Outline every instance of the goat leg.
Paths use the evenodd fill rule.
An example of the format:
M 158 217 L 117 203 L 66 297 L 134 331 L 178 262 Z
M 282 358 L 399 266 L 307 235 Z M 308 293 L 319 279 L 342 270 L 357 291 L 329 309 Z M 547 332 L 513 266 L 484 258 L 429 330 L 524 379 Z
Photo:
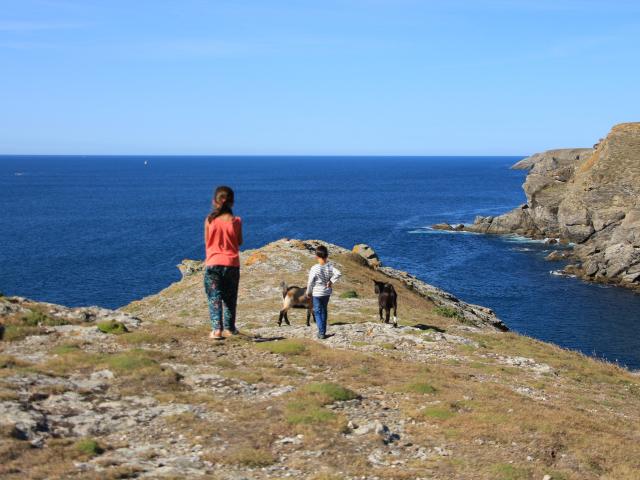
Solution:
M 394 310 L 393 315 L 393 319 L 394 327 L 396 327 L 398 326 L 397 315 L 397 303 L 398 302 L 394 301 L 393 310 Z

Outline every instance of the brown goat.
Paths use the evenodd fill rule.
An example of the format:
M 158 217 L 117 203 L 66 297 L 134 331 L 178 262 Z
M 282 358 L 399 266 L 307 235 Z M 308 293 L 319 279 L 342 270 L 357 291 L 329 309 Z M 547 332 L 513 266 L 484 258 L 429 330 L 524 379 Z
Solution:
M 312 298 L 306 295 L 306 290 L 307 289 L 295 286 L 289 286 L 284 282 L 281 283 L 283 300 L 283 307 L 280 311 L 278 322 L 278 326 L 282 325 L 283 319 L 287 325 L 290 325 L 287 312 L 292 308 L 304 308 L 307 310 L 306 325 L 310 327 L 310 318 L 312 315 L 315 323 L 315 315 L 313 312 L 313 305 Z

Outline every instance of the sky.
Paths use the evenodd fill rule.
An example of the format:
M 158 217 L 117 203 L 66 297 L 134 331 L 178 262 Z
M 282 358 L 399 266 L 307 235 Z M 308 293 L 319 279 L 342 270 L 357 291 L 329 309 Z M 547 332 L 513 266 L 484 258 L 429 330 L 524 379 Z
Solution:
M 331 155 L 525 155 L 551 148 L 591 146 L 616 123 L 640 120 L 640 3 L 636 0 L 280 0 L 0 0 L 0 154 Z

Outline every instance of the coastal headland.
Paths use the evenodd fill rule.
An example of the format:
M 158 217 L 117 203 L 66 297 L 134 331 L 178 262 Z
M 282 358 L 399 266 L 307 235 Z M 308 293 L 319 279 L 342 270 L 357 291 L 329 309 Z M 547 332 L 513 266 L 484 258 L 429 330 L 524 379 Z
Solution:
M 202 262 L 192 260 L 181 263 L 182 279 L 158 293 L 116 310 L 64 307 L 16 297 L 0 297 L 2 332 L 0 363 L 0 477 L 9 479 L 54 478 L 109 479 L 113 478 L 302 479 L 325 480 L 350 479 L 635 479 L 640 465 L 640 377 L 628 370 L 507 331 L 505 326 L 490 309 L 466 303 L 401 271 L 385 266 L 370 248 L 359 246 L 356 252 L 325 243 L 345 277 L 337 284 L 330 311 L 330 339 L 316 341 L 314 327 L 305 327 L 303 311 L 290 312 L 291 326 L 276 327 L 281 300 L 280 282 L 303 285 L 318 241 L 282 240 L 242 253 L 239 323 L 242 335 L 218 342 L 209 339 L 208 311 L 202 284 Z M 399 329 L 379 322 L 373 280 L 391 281 L 399 295 Z
M 434 228 L 446 230 L 460 230 L 490 234 L 517 234 L 532 238 L 563 243 L 571 247 L 561 253 L 555 252 L 548 260 L 569 260 L 563 272 L 590 281 L 615 284 L 640 291 L 640 122 L 619 124 L 613 127 L 606 137 L 597 142 L 592 148 L 558 149 L 535 154 L 513 165 L 513 169 L 525 169 L 529 172 L 523 187 L 528 202 L 500 216 L 478 216 L 471 225 L 437 224 Z

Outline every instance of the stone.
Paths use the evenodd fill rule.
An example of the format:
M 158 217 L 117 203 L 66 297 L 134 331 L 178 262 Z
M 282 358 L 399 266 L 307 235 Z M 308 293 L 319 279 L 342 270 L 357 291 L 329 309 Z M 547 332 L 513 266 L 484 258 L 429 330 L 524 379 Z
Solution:
M 566 253 L 562 251 L 555 250 L 547 255 L 545 259 L 549 261 L 560 261 L 566 259 Z
M 435 230 L 454 230 L 454 227 L 448 223 L 437 223 L 439 224 L 435 224 L 431 227 Z
M 377 254 L 374 249 L 370 246 L 366 244 L 358 244 L 353 247 L 352 252 L 364 258 L 369 266 L 375 268 L 379 267 L 381 264 L 380 260 Z
M 184 259 L 181 263 L 177 265 L 177 267 L 182 275 L 183 278 L 204 271 L 204 262 L 196 260 Z
M 4 401 L 0 403 L 0 427 L 4 430 L 9 430 L 12 436 L 17 439 L 34 441 L 39 439 L 44 431 L 48 431 L 48 424 L 45 415 L 41 412 L 34 409 L 29 405 L 25 405 L 15 401 Z

